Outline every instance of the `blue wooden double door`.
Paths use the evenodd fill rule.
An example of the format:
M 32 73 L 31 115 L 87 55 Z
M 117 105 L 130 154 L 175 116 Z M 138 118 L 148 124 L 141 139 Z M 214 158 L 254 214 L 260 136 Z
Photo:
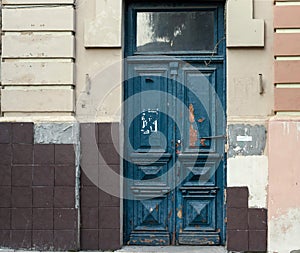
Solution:
M 224 245 L 224 193 L 225 155 L 224 151 L 225 141 L 225 69 L 224 65 L 225 49 L 223 18 L 223 4 L 218 2 L 204 3 L 199 1 L 188 4 L 171 3 L 161 4 L 157 2 L 147 3 L 128 3 L 126 9 L 126 53 L 124 91 L 124 223 L 124 243 L 132 245 Z

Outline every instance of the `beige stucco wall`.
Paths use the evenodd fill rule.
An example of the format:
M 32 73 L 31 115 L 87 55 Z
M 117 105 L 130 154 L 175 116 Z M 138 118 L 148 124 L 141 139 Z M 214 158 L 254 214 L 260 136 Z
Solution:
M 245 26 L 245 22 L 240 22 L 236 20 L 233 29 L 239 29 L 234 32 L 244 39 L 242 46 L 228 47 L 227 52 L 227 109 L 228 125 L 244 124 L 255 125 L 263 125 L 267 128 L 268 118 L 273 114 L 272 110 L 273 106 L 273 59 L 272 55 L 273 41 L 273 1 L 265 1 L 255 0 L 253 3 L 253 20 L 247 19 L 250 27 L 254 21 L 263 20 L 264 46 L 257 47 L 253 45 L 254 38 L 248 39 L 248 30 Z M 249 189 L 249 206 L 254 207 L 267 208 L 268 165 L 267 148 L 262 154 L 253 156 L 238 156 L 228 158 L 227 175 L 228 186 L 247 186 Z M 227 4 L 227 19 L 230 19 L 231 13 L 239 13 L 240 16 L 247 15 L 247 9 L 241 9 L 241 6 L 235 4 L 235 0 L 229 0 Z M 259 74 L 262 74 L 262 84 L 264 89 L 264 93 L 260 95 L 260 78 Z M 230 35 L 230 24 L 227 24 L 227 29 L 226 33 Z M 261 37 L 261 33 L 252 36 L 257 36 L 258 42 Z M 243 3 L 247 5 L 246 1 Z
M 79 0 L 77 3 L 76 24 L 77 22 L 76 35 L 76 81 L 77 85 L 76 96 L 76 115 L 80 121 L 92 122 L 96 121 L 101 122 L 112 122 L 121 120 L 121 98 L 122 90 L 121 86 L 122 72 L 122 48 L 117 46 L 117 41 L 113 40 L 111 45 L 108 43 L 104 44 L 98 40 L 98 45 L 94 40 L 102 36 L 112 23 L 118 26 L 115 16 L 108 12 L 113 12 L 112 9 L 119 13 L 119 17 L 121 21 L 121 5 L 116 5 L 121 1 L 98 1 L 103 5 L 97 6 L 96 1 Z M 116 36 L 121 38 L 121 27 L 114 27 L 113 32 Z M 103 16 L 103 8 L 106 8 L 107 16 Z M 98 23 L 103 24 L 98 26 L 96 21 L 98 18 Z M 114 8 L 119 8 L 119 11 Z
M 272 115 L 273 101 L 273 1 L 267 1 L 255 0 L 253 5 L 254 7 L 254 18 L 264 20 L 264 47 L 233 47 L 228 48 L 227 53 L 227 114 L 229 122 L 235 118 L 264 118 Z M 247 27 L 241 24 L 239 33 L 241 37 L 248 35 Z M 262 74 L 264 89 L 264 93 L 260 96 L 259 74 Z M 230 12 L 235 10 L 228 9 L 227 17 L 231 15 Z M 244 10 L 239 10 L 240 15 L 242 16 Z M 238 19 L 235 23 L 239 24 Z M 230 30 L 225 33 L 230 33 Z M 244 119 L 241 120 L 243 123 Z

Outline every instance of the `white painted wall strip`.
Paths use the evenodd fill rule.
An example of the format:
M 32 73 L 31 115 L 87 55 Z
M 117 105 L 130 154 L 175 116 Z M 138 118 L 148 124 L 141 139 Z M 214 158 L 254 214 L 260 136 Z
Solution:
M 278 6 L 287 6 L 300 5 L 300 2 L 298 1 L 292 1 L 288 2 L 276 2 L 275 5 Z
M 288 29 L 284 28 L 286 29 L 279 28 L 274 30 L 276 31 L 274 32 L 279 33 L 300 33 L 300 29 L 298 28 L 290 28 Z
M 276 112 L 276 115 L 281 116 L 300 116 L 300 112 L 291 112 L 285 111 L 287 112 Z
M 74 1 L 76 0 L 2 0 L 2 4 L 5 5 L 18 5 L 27 4 L 31 5 L 42 4 L 74 4 Z
M 279 61 L 289 61 L 296 60 L 300 60 L 300 56 L 276 56 L 275 59 Z
M 300 84 L 276 84 L 276 88 L 300 88 Z

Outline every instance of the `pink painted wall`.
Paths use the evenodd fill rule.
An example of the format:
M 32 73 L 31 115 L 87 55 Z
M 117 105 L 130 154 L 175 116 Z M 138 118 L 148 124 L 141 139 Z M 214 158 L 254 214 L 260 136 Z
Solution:
M 290 208 L 297 207 L 295 208 L 300 208 L 300 118 L 299 121 L 283 121 L 271 120 L 269 124 L 269 214 L 276 217 L 285 212 Z
M 282 253 L 289 252 L 292 250 L 300 249 L 300 244 L 299 240 L 300 236 L 300 117 L 298 120 L 294 119 L 272 119 L 269 123 L 269 166 L 268 209 L 269 237 L 269 252 L 277 252 Z

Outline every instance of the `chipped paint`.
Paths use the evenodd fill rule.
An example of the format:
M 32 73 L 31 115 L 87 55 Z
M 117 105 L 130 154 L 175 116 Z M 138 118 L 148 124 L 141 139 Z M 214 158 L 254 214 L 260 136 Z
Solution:
M 180 219 L 182 219 L 182 209 L 179 209 L 177 213 L 177 217 Z
M 194 129 L 193 123 L 195 122 L 194 109 L 193 105 L 191 103 L 189 106 L 189 119 L 190 123 L 189 134 L 189 140 L 190 144 L 189 145 L 193 147 L 194 146 L 196 146 L 196 143 L 198 139 L 198 135 L 197 130 Z
M 227 183 L 228 187 L 240 187 L 244 186 L 248 187 L 249 191 L 249 208 L 267 208 L 267 197 L 268 175 L 268 156 L 237 156 L 228 159 L 227 164 Z
M 295 208 L 287 210 L 287 212 L 274 219 L 271 218 L 269 222 L 269 252 L 289 253 L 292 251 L 300 248 L 299 238 L 300 224 L 299 222 L 300 218 L 300 208 Z
M 189 107 L 189 119 L 190 123 L 194 123 L 195 121 L 194 112 L 194 108 L 192 104 L 190 104 Z
M 231 157 L 240 156 L 244 156 L 263 155 L 265 150 L 266 142 L 266 129 L 264 125 L 260 125 L 238 124 L 233 124 L 228 126 L 228 141 L 229 145 L 228 156 Z
M 206 146 L 205 141 L 207 140 L 203 138 L 201 138 L 200 141 L 200 145 L 204 147 Z
M 38 144 L 75 144 L 78 142 L 77 138 L 79 129 L 77 123 L 36 123 L 34 126 L 34 142 Z

